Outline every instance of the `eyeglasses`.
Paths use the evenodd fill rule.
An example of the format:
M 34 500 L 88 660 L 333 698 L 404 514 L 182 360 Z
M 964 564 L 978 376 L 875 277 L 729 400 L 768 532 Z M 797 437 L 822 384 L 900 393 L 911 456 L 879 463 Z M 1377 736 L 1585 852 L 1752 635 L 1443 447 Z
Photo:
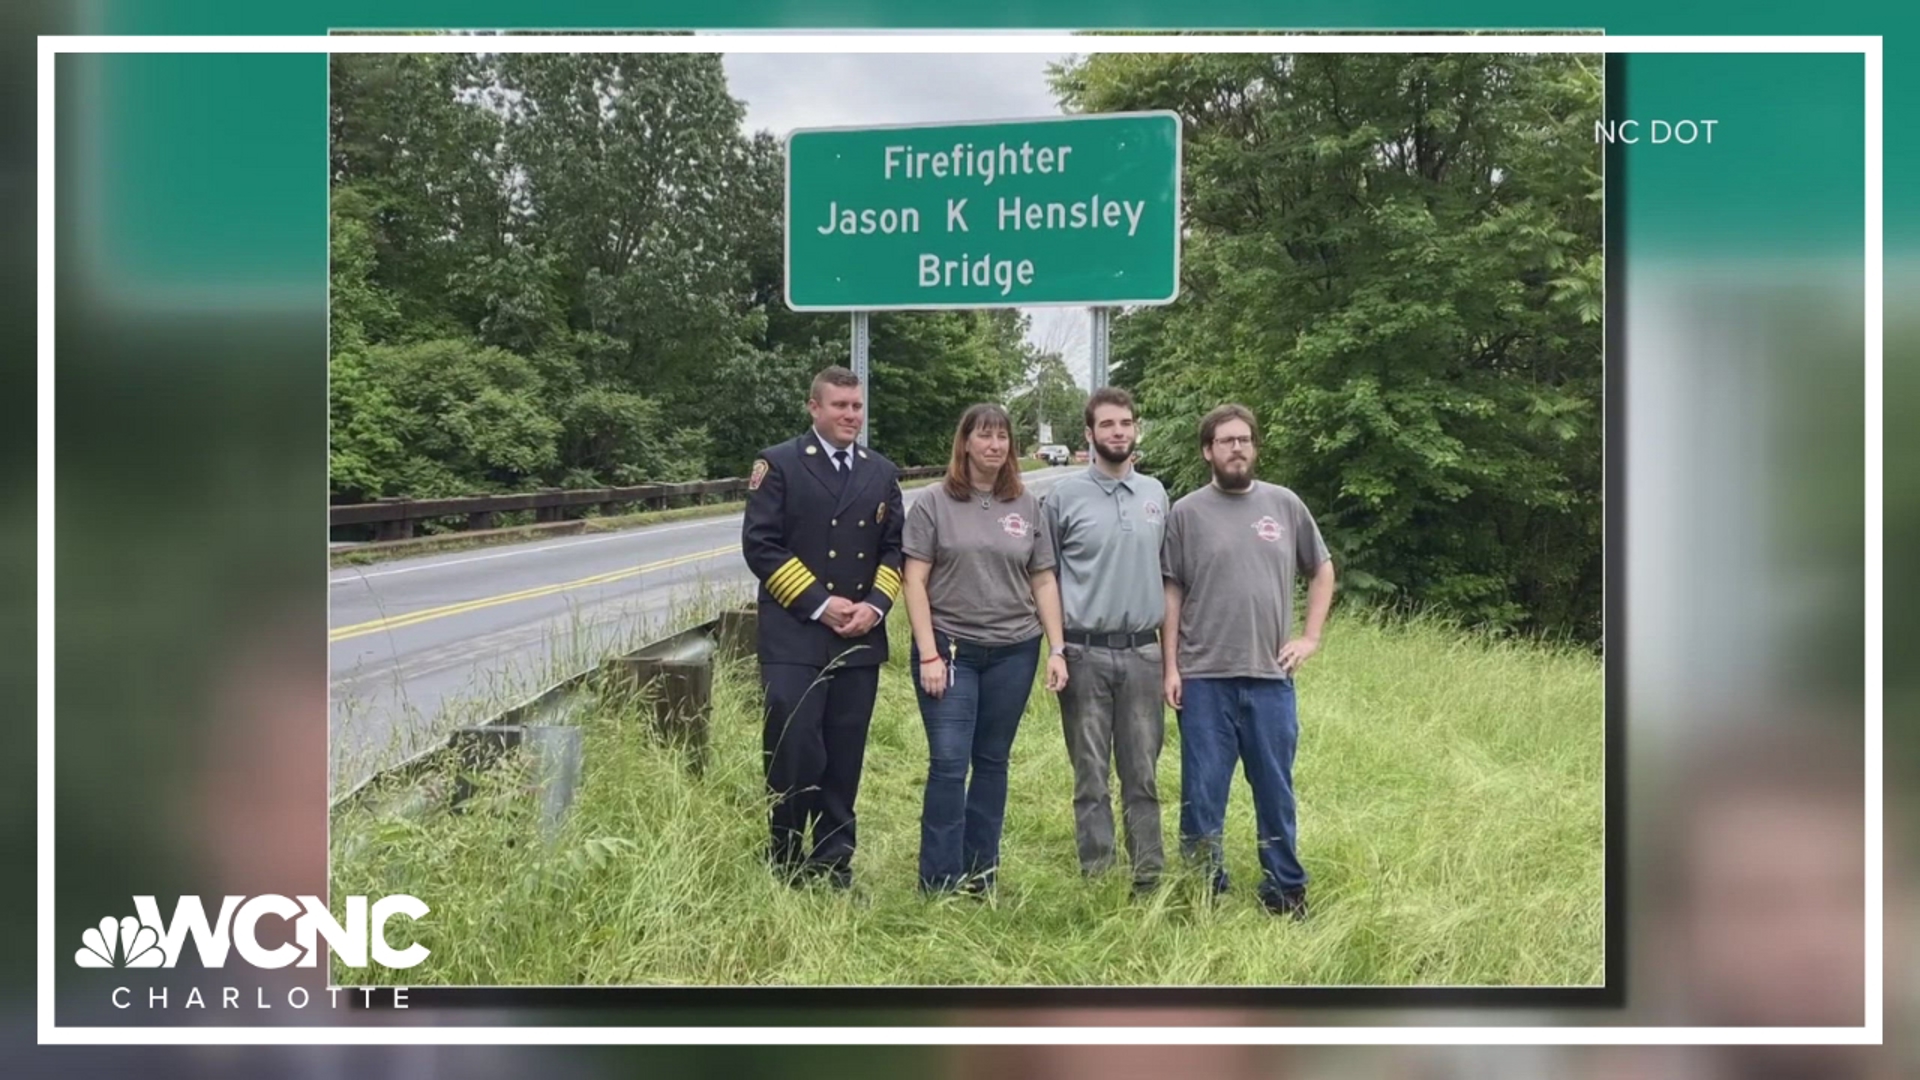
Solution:
M 1226 448 L 1252 448 L 1254 441 L 1251 436 L 1232 436 L 1228 437 L 1220 437 L 1212 440 L 1214 446 Z

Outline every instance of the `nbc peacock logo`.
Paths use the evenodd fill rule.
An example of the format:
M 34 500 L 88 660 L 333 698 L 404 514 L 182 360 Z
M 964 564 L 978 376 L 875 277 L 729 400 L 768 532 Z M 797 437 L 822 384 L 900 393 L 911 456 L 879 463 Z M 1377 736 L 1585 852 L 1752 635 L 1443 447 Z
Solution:
M 160 947 L 160 937 L 154 929 L 129 916 L 116 920 L 111 917 L 103 918 L 97 927 L 89 927 L 82 933 L 82 946 L 75 954 L 76 963 L 83 968 L 157 968 L 163 966 L 165 956 Z

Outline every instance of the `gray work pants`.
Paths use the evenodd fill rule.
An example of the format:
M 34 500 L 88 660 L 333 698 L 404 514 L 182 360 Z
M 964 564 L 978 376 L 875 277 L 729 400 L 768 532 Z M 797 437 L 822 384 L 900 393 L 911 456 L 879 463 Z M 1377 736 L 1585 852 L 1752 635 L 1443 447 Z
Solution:
M 1152 643 L 1132 648 L 1069 645 L 1066 652 L 1070 680 L 1059 696 L 1066 742 L 1075 775 L 1073 802 L 1078 854 L 1083 871 L 1091 875 L 1107 871 L 1114 863 L 1115 835 L 1108 781 L 1110 765 L 1118 773 L 1124 817 L 1126 846 L 1135 883 L 1155 881 L 1163 867 L 1161 811 L 1155 775 L 1164 737 L 1161 644 Z

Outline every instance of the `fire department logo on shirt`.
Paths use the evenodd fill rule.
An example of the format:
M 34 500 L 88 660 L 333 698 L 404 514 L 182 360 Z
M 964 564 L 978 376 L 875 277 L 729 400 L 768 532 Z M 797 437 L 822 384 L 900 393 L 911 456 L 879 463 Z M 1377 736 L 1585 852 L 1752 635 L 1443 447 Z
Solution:
M 1156 501 L 1148 500 L 1143 503 L 1143 512 L 1147 521 L 1158 524 L 1162 519 L 1163 513 L 1162 509 Z
M 1253 524 L 1253 529 L 1262 540 L 1272 543 L 1278 542 L 1282 535 L 1283 530 L 1279 522 L 1271 516 L 1264 516 Z
M 998 520 L 1005 532 L 1009 535 L 1016 538 L 1025 538 L 1030 528 L 1029 524 L 1019 513 L 1012 513 Z

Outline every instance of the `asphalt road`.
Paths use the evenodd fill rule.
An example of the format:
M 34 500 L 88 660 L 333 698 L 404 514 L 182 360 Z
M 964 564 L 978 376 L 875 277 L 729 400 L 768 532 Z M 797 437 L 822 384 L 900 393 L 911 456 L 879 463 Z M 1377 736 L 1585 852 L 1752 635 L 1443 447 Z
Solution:
M 632 647 L 677 623 L 704 592 L 750 597 L 753 580 L 739 552 L 740 513 L 617 532 L 389 562 L 330 572 L 330 768 L 336 791 L 432 742 L 429 732 L 491 716 L 620 648 Z M 1085 465 L 1028 472 L 1029 485 L 1039 492 Z M 907 490 L 908 504 L 928 489 Z

